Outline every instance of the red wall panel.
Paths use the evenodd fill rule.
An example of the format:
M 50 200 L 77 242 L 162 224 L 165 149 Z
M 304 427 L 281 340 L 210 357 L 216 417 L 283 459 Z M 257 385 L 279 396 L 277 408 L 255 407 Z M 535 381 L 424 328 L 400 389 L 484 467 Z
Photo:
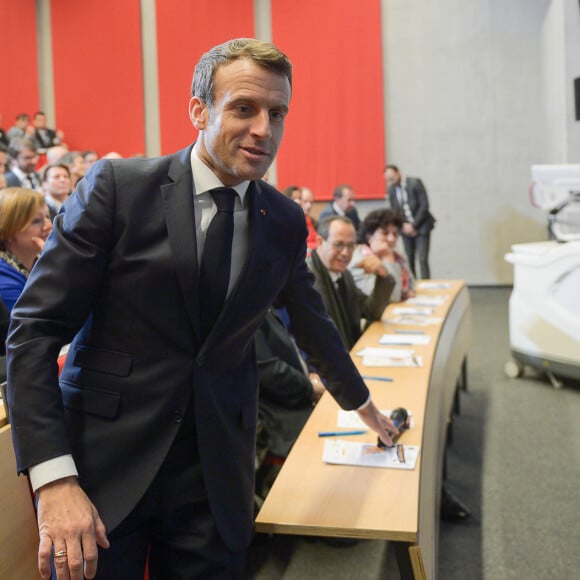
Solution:
M 187 145 L 195 140 L 196 132 L 189 119 L 188 106 L 193 69 L 202 54 L 213 46 L 231 38 L 242 37 L 254 37 L 253 0 L 161 0 L 157 0 L 156 7 L 157 15 L 159 99 L 161 132 L 161 148 L 163 153 L 169 153 Z
M 0 22 L 2 26 L 2 31 L 0 35 L 0 53 L 2 57 L 0 104 L 0 112 L 3 118 L 2 125 L 5 130 L 13 126 L 17 113 L 24 112 L 33 115 L 39 107 L 37 44 L 35 0 L 0 0 Z
M 97 2 L 80 2 L 76 0 L 59 0 L 51 2 L 53 57 L 55 92 L 56 125 L 65 132 L 65 140 L 71 149 L 94 148 L 101 154 L 116 150 L 126 157 L 145 151 L 142 66 L 141 53 L 140 0 L 101 0 Z
M 272 0 L 272 41 L 289 56 L 294 66 L 293 95 L 284 138 L 278 157 L 278 186 L 283 188 L 292 183 L 311 187 L 317 200 L 330 198 L 334 187 L 341 183 L 350 183 L 359 199 L 384 197 L 384 144 L 380 0 L 369 0 L 354 8 L 351 0 L 295 0 L 288 2 Z

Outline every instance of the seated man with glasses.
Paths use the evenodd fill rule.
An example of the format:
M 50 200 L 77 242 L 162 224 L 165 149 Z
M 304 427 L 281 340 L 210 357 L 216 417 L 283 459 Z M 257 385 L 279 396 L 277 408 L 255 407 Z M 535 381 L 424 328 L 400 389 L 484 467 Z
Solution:
M 335 323 L 347 348 L 351 348 L 362 333 L 361 323 L 363 318 L 369 322 L 379 320 L 389 302 L 395 283 L 382 261 L 376 255 L 368 255 L 361 260 L 359 266 L 370 274 L 374 274 L 376 279 L 372 292 L 367 296 L 356 286 L 352 275 L 348 269 L 356 244 L 356 232 L 351 220 L 345 216 L 334 215 L 322 220 L 318 227 L 318 246 L 307 259 L 307 263 L 315 278 L 315 287 L 321 295 L 328 313 Z

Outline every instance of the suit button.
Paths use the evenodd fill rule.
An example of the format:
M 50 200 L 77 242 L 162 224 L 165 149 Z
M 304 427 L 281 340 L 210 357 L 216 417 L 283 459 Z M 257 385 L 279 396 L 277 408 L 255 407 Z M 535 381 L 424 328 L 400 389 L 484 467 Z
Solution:
M 175 422 L 179 424 L 180 423 L 183 421 L 184 413 L 180 411 L 176 411 L 175 413 L 174 411 L 174 418 Z
M 196 358 L 196 364 L 199 366 L 203 366 L 204 362 L 204 358 L 203 355 L 198 355 Z

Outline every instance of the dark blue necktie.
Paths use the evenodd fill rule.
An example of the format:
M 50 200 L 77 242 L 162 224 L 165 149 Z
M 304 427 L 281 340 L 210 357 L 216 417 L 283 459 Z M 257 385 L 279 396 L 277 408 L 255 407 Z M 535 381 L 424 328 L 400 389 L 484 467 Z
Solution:
M 230 188 L 218 188 L 210 191 L 218 210 L 207 229 L 200 269 L 199 285 L 201 334 L 205 340 L 221 311 L 226 298 L 230 275 L 234 223 L 233 214 L 236 192 Z

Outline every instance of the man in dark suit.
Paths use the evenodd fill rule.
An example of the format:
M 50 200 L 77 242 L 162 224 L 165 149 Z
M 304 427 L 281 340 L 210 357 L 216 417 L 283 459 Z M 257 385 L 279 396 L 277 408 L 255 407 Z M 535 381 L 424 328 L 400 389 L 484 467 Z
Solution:
M 357 265 L 367 273 L 375 275 L 375 283 L 371 294 L 367 296 L 356 286 L 352 274 L 348 269 L 356 244 L 356 234 L 352 222 L 345 216 L 331 216 L 318 223 L 318 245 L 308 258 L 307 263 L 315 278 L 315 287 L 320 293 L 329 314 L 336 324 L 346 348 L 350 349 L 362 334 L 361 324 L 363 319 L 369 322 L 379 320 L 389 302 L 395 283 L 394 279 L 380 259 L 374 253 L 367 256 Z M 310 358 L 309 363 L 316 367 L 317 363 Z
M 71 181 L 69 167 L 64 164 L 59 163 L 47 165 L 43 170 L 41 177 L 41 182 L 42 191 L 45 196 L 46 201 L 49 211 L 49 216 L 52 222 L 71 192 Z
M 44 152 L 51 147 L 59 145 L 62 143 L 62 132 L 51 129 L 47 127 L 46 116 L 44 112 L 38 111 L 33 115 L 34 137 L 35 143 L 39 152 Z
M 291 92 L 291 63 L 271 44 L 242 38 L 218 46 L 203 55 L 195 70 L 188 114 L 200 137 L 194 146 L 158 159 L 98 160 L 65 203 L 25 289 L 14 309 L 8 341 L 8 392 L 18 470 L 29 474 L 37 495 L 40 536 L 39 567 L 43 578 L 49 578 L 51 556 L 59 578 L 94 578 L 141 579 L 147 556 L 153 578 L 241 578 L 245 551 L 252 537 L 254 456 L 258 392 L 254 334 L 276 296 L 288 308 L 299 347 L 317 356 L 329 390 L 343 408 L 356 409 L 361 417 L 389 445 L 391 422 L 378 411 L 323 307 L 304 261 L 306 232 L 302 209 L 260 179 L 273 161 L 281 140 Z M 212 263 L 226 272 L 227 295 L 211 322 L 207 313 L 215 308 L 219 285 L 207 289 Z M 61 345 L 72 343 L 59 381 L 56 362 Z M 219 258 L 207 259 L 219 241 L 223 246 Z M 224 233 L 216 238 L 216 230 L 224 225 Z
M 355 206 L 355 196 L 353 188 L 349 185 L 344 184 L 336 187 L 333 193 L 333 201 L 328 204 L 321 212 L 319 216 L 320 221 L 333 215 L 340 215 L 350 218 L 357 232 L 360 224 L 360 219 Z
M 38 160 L 38 156 L 35 144 L 30 138 L 24 137 L 18 137 L 11 140 L 8 152 L 11 160 L 11 170 L 5 174 L 6 183 L 8 187 L 22 187 L 30 189 L 40 190 L 40 178 L 35 169 Z
M 388 189 L 387 200 L 391 209 L 403 216 L 402 236 L 405 250 L 413 274 L 416 278 L 415 257 L 418 256 L 421 278 L 426 279 L 430 278 L 430 270 L 428 260 L 431 230 L 434 226 L 435 220 L 429 210 L 429 204 L 426 190 L 421 179 L 408 177 L 404 181 L 398 168 L 394 165 L 388 165 L 385 170 Z

